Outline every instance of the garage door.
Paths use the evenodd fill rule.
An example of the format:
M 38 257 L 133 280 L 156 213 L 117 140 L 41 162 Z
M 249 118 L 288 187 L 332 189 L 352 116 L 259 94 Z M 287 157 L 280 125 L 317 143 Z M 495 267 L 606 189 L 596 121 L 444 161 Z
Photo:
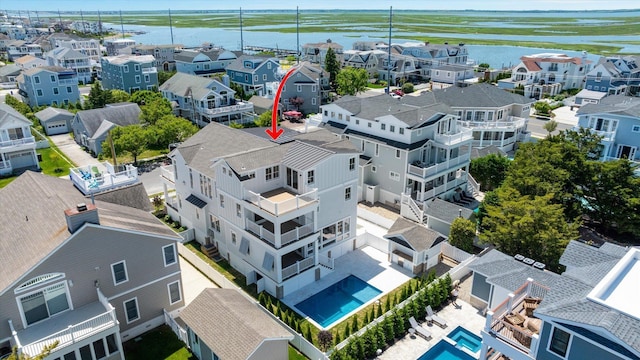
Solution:
M 69 131 L 67 127 L 66 122 L 54 122 L 47 124 L 46 129 L 47 136 L 48 135 L 54 135 L 59 134 L 68 133 Z
M 32 152 L 24 152 L 20 153 L 10 154 L 10 161 L 12 166 L 14 170 L 22 168 L 27 167 L 35 166 L 34 159 Z

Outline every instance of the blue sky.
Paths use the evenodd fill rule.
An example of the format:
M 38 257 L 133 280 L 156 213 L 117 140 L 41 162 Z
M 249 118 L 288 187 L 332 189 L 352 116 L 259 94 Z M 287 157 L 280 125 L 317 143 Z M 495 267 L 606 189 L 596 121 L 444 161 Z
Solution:
M 240 0 L 236 1 L 206 0 L 87 0 L 0 0 L 0 10 L 9 10 L 50 11 L 54 10 L 71 11 L 83 10 L 87 11 L 104 10 L 160 10 L 164 9 L 187 10 L 215 10 L 236 9 L 240 6 L 244 9 L 294 9 L 298 6 L 302 9 L 388 9 L 391 4 L 396 9 L 451 10 L 473 9 L 478 10 L 599 10 L 622 9 L 636 9 L 640 8 L 639 0 L 533 0 L 525 1 L 503 0 L 454 0 L 446 1 L 424 0 L 387 1 L 379 0 L 326 0 L 322 1 L 314 0 L 283 1 L 277 2 L 266 0 Z

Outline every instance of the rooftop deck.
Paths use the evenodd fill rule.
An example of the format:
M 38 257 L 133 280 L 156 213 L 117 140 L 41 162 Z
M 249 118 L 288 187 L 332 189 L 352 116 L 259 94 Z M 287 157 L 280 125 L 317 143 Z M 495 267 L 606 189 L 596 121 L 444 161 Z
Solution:
M 95 193 L 111 189 L 122 186 L 133 184 L 139 181 L 137 168 L 131 165 L 126 165 L 123 171 L 117 172 L 109 162 L 103 162 L 107 172 L 101 172 L 95 167 L 88 166 L 70 169 L 70 177 L 75 186 L 84 194 L 87 195 L 91 193 Z
M 284 188 L 279 188 L 261 194 L 255 193 L 251 191 L 247 191 L 245 195 L 245 200 L 274 215 L 278 216 L 283 214 L 306 206 L 317 202 L 317 188 L 304 194 L 298 195 Z

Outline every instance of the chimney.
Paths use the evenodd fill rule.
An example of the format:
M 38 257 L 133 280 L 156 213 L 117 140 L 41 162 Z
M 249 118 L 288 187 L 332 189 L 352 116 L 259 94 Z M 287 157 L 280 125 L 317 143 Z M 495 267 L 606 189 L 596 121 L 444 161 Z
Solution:
M 86 223 L 99 224 L 99 219 L 97 207 L 93 204 L 80 203 L 74 208 L 65 210 L 65 216 L 69 232 L 73 233 L 83 226 Z

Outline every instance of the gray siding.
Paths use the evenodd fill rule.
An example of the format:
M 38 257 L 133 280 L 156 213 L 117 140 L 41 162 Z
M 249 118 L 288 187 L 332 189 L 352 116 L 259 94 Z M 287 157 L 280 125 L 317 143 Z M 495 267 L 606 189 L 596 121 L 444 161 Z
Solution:
M 486 282 L 486 277 L 474 271 L 473 276 L 472 290 L 471 294 L 485 301 L 485 302 L 489 302 L 490 293 L 491 285 Z
M 593 344 L 584 340 L 577 336 L 571 333 L 570 346 L 567 353 L 567 359 L 570 360 L 596 359 L 601 360 L 619 360 L 620 357 Z M 541 331 L 539 347 L 536 359 L 541 360 L 562 360 L 563 358 L 547 350 L 549 346 L 549 339 L 552 334 L 552 326 L 545 322 Z
M 61 272 L 66 274 L 65 280 L 74 282 L 69 288 L 73 309 L 93 302 L 98 301 L 95 281 L 99 281 L 100 289 L 107 298 L 115 297 L 110 303 L 116 308 L 121 331 L 140 324 L 152 318 L 161 315 L 163 307 L 170 311 L 184 305 L 183 301 L 169 307 L 169 298 L 167 284 L 180 279 L 178 262 L 165 268 L 162 247 L 175 242 L 170 240 L 149 235 L 137 234 L 89 226 L 80 231 L 71 239 L 38 266 L 26 273 L 16 286 L 9 289 L 0 298 L 0 323 L 7 324 L 7 319 L 12 319 L 15 328 L 20 331 L 23 327 L 16 299 L 13 290 L 23 282 L 43 274 Z M 127 300 L 137 296 L 141 318 L 128 326 L 122 311 L 122 299 Z M 114 287 L 111 265 L 122 260 L 126 261 L 128 281 Z M 120 297 L 117 295 L 174 273 L 178 274 Z M 2 325 L 0 329 L 0 339 L 10 336 L 9 327 Z

